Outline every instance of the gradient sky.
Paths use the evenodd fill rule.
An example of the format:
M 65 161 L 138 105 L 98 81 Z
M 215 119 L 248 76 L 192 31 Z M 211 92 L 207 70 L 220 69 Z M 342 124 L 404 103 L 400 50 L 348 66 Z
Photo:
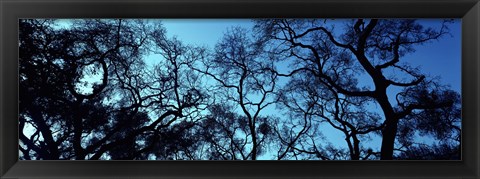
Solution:
M 415 47 L 416 51 L 403 57 L 400 61 L 409 63 L 414 67 L 418 66 L 422 72 L 428 76 L 440 76 L 443 84 L 450 85 L 452 89 L 460 93 L 461 89 L 461 19 L 455 19 L 453 23 L 449 25 L 450 33 L 439 40 L 421 45 Z M 249 19 L 168 19 L 162 21 L 167 30 L 167 35 L 171 37 L 175 36 L 179 39 L 187 44 L 206 45 L 210 47 L 214 47 L 215 43 L 219 41 L 228 28 L 234 26 L 240 26 L 249 29 L 253 26 L 253 22 Z M 346 147 L 343 134 L 328 125 L 325 125 L 324 135 L 335 145 Z M 440 28 L 442 19 L 419 19 L 418 22 L 427 27 Z M 382 140 L 378 137 L 372 137 L 372 141 L 363 144 L 375 150 L 379 150 Z M 389 93 L 396 94 L 401 89 L 391 87 Z M 422 142 L 430 143 L 429 138 L 421 138 Z M 264 113 L 275 113 L 271 107 L 270 110 Z M 336 22 L 341 22 L 343 19 L 337 19 Z
M 456 19 L 453 23 L 449 25 L 450 33 L 439 40 L 435 41 L 416 47 L 416 52 L 403 57 L 401 60 L 409 63 L 413 66 L 420 66 L 420 68 L 425 74 L 429 74 L 433 76 L 441 76 L 442 83 L 450 84 L 453 89 L 460 92 L 461 70 L 461 19 Z M 219 41 L 228 28 L 234 26 L 240 26 L 249 29 L 253 26 L 253 22 L 249 19 L 162 19 L 162 22 L 167 30 L 167 34 L 171 37 L 175 36 L 180 40 L 187 44 L 202 45 L 206 45 L 210 47 L 214 47 L 215 43 Z M 418 22 L 425 26 L 440 27 L 441 19 L 420 19 Z M 341 21 L 340 18 L 335 21 Z
M 408 62 L 414 67 L 418 66 L 425 75 L 430 76 L 440 76 L 442 84 L 450 85 L 452 89 L 460 93 L 461 91 L 461 20 L 457 19 L 449 26 L 451 34 L 447 35 L 440 39 L 420 46 L 415 46 L 416 52 L 405 56 L 400 60 L 403 62 Z M 254 23 L 249 19 L 160 19 L 167 31 L 167 36 L 172 37 L 176 37 L 185 44 L 208 46 L 211 50 L 222 37 L 229 27 L 240 26 L 250 30 Z M 332 144 L 339 146 L 347 147 L 342 133 L 328 125 L 324 125 L 325 129 L 323 133 Z M 440 27 L 441 19 L 420 19 L 419 21 L 422 25 L 430 27 Z M 371 141 L 362 144 L 378 151 L 380 149 L 381 141 L 380 137 L 372 137 Z M 264 115 L 273 114 L 278 114 L 273 105 L 263 113 Z M 155 59 L 159 57 L 158 55 L 151 55 L 145 58 L 147 63 L 154 63 Z M 390 96 L 397 93 L 399 89 L 390 87 Z M 68 20 L 59 23 L 60 26 L 68 26 Z M 335 23 L 342 23 L 343 19 L 336 19 Z M 429 138 L 422 138 L 423 142 L 428 142 Z M 268 156 L 259 159 L 272 159 Z M 381 110 L 373 108 L 371 110 Z M 371 79 L 365 79 L 365 82 Z M 343 28 L 335 28 L 340 30 Z

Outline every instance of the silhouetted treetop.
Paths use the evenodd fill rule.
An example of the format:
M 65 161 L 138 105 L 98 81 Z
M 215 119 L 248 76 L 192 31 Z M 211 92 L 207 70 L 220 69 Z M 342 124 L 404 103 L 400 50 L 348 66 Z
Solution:
M 195 45 L 171 35 L 161 21 L 149 19 L 80 19 L 64 20 L 42 19 L 19 19 L 19 144 L 20 159 L 31 160 L 257 160 L 265 159 L 282 160 L 376 160 L 405 159 L 426 160 L 441 159 L 458 160 L 461 155 L 461 95 L 447 84 L 442 83 L 438 74 L 428 74 L 416 65 L 415 53 L 418 46 L 432 44 L 449 37 L 452 20 L 437 21 L 426 23 L 413 19 L 356 19 L 346 20 L 322 19 L 254 19 L 251 26 L 239 26 L 228 28 L 213 47 Z

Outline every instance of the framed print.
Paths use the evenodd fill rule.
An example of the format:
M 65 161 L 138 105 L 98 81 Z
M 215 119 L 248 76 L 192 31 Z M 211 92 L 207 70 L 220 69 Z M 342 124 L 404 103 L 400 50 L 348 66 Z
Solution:
M 480 3 L 476 0 L 456 1 L 301 1 L 164 1 L 7 1 L 1 1 L 1 105 L 0 175 L 5 178 L 151 178 L 461 178 L 479 178 L 478 129 L 478 68 L 480 36 Z

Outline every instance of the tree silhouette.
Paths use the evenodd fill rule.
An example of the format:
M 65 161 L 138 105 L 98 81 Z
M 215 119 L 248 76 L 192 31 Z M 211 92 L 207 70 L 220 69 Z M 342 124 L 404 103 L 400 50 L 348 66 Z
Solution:
M 348 156 L 340 156 L 352 160 L 360 160 L 362 154 L 364 159 L 368 158 L 369 153 L 367 148 L 362 148 L 360 144 L 360 138 L 364 138 L 368 141 L 368 134 L 377 131 L 381 130 L 381 118 L 378 114 L 367 111 L 365 104 L 371 102 L 371 99 L 360 97 L 353 97 L 343 96 L 330 87 L 322 85 L 315 77 L 304 74 L 301 76 L 294 76 L 284 90 L 282 90 L 279 101 L 290 111 L 296 115 L 291 117 L 293 119 L 297 118 L 302 119 L 296 126 L 302 126 L 295 139 L 290 141 L 292 142 L 286 146 L 292 146 L 296 140 L 300 139 L 303 133 L 310 136 L 315 136 L 315 134 L 308 134 L 312 127 L 318 128 L 321 123 L 326 123 L 335 129 L 341 131 L 344 135 L 348 150 Z M 320 139 L 314 139 L 310 137 L 312 141 L 308 144 L 304 142 L 298 150 L 307 153 L 313 154 L 321 159 L 328 160 L 330 155 L 322 155 L 319 151 L 328 151 L 326 148 L 322 149 L 318 144 Z M 284 155 L 287 151 L 289 150 L 285 150 Z
M 435 87 L 420 91 L 410 90 L 418 86 L 438 86 L 435 80 L 429 80 L 416 69 L 411 67 L 408 63 L 400 63 L 401 58 L 407 54 L 415 51 L 414 47 L 435 40 L 448 33 L 447 22 L 446 20 L 437 31 L 432 28 L 426 28 L 410 19 L 400 20 L 356 19 L 347 24 L 344 32 L 335 32 L 333 27 L 329 27 L 327 20 L 313 19 L 272 19 L 267 20 L 258 20 L 256 26 L 260 41 L 270 41 L 273 46 L 278 46 L 272 53 L 278 55 L 280 60 L 293 60 L 297 67 L 288 73 L 279 74 L 285 76 L 300 75 L 305 74 L 313 76 L 322 84 L 342 95 L 353 97 L 363 97 L 372 99 L 381 107 L 384 117 L 384 121 L 381 127 L 382 138 L 381 159 L 386 160 L 393 159 L 395 139 L 398 133 L 398 123 L 403 120 L 412 120 L 406 116 L 413 115 L 417 111 L 425 111 L 432 112 L 436 109 L 450 108 L 458 98 L 447 89 Z M 397 98 L 397 104 L 391 104 L 387 90 L 393 86 L 403 88 L 404 92 L 399 94 L 420 98 L 425 100 L 408 100 Z M 358 83 L 360 75 L 367 75 L 374 85 L 362 85 Z M 394 71 L 410 77 L 402 79 L 388 71 Z M 442 98 L 438 98 L 433 94 L 446 94 L 450 94 Z
M 196 120 L 193 115 L 185 116 L 194 112 L 203 99 L 200 89 L 184 82 L 188 76 L 179 75 L 181 63 L 192 56 L 189 52 L 185 52 L 184 47 L 176 41 L 165 38 L 162 26 L 152 27 L 139 20 L 77 20 L 71 28 L 59 30 L 52 28 L 54 22 L 47 20 L 20 20 L 20 85 L 21 89 L 20 108 L 20 129 L 24 129 L 26 125 L 34 128 L 31 136 L 24 135 L 25 129 L 20 135 L 22 156 L 26 159 L 53 159 L 148 159 L 148 153 L 154 150 L 159 141 L 176 142 L 175 140 L 162 140 L 162 136 L 171 131 L 173 127 L 184 126 L 185 122 Z M 147 51 L 155 51 L 160 53 L 166 58 L 154 70 L 148 71 L 142 57 Z M 174 44 L 166 47 L 164 43 Z M 169 72 L 173 69 L 174 73 Z
M 291 160 L 370 160 L 375 159 L 460 160 L 461 136 L 461 104 L 460 95 L 435 77 L 428 76 L 402 58 L 414 52 L 416 47 L 440 39 L 449 33 L 447 19 L 438 28 L 426 27 L 412 19 L 353 19 L 339 28 L 334 21 L 322 19 L 256 19 L 252 29 L 233 27 L 228 30 L 213 48 L 186 44 L 175 37 L 169 37 L 161 22 L 155 20 L 105 19 L 71 20 L 64 28 L 58 20 L 40 19 L 21 19 L 19 23 L 19 150 L 21 159 L 30 160 L 254 160 L 262 159 Z M 324 135 L 332 129 L 341 134 L 342 141 L 331 141 Z M 380 150 L 372 148 L 368 143 L 379 136 L 382 141 Z
M 235 105 L 240 108 L 240 113 L 242 116 L 236 117 L 237 121 L 225 122 L 221 120 L 228 120 L 233 116 L 212 121 L 213 124 L 216 121 L 220 128 L 224 128 L 224 136 L 228 138 L 233 146 L 231 150 L 233 150 L 228 158 L 236 159 L 236 153 L 240 153 L 242 160 L 250 159 L 255 161 L 258 155 L 262 152 L 262 145 L 268 137 L 270 125 L 267 118 L 261 116 L 261 111 L 274 103 L 271 97 L 275 91 L 277 76 L 267 69 L 272 64 L 265 60 L 263 54 L 263 45 L 254 41 L 248 37 L 247 30 L 239 27 L 234 27 L 224 35 L 223 39 L 217 44 L 211 58 L 205 58 L 201 64 L 193 68 L 197 71 L 212 79 L 217 83 L 215 87 L 219 93 L 220 98 L 227 100 L 219 102 Z M 218 111 L 218 106 L 210 110 L 220 116 L 225 115 Z M 235 123 L 239 124 L 239 130 L 236 129 Z M 238 135 L 245 136 L 239 140 Z M 242 134 L 236 134 L 237 131 Z M 213 146 L 220 146 L 216 144 Z

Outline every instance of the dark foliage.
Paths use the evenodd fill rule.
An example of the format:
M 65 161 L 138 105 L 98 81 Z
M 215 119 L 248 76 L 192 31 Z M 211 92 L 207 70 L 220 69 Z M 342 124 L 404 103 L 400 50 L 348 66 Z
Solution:
M 439 83 L 438 78 L 427 77 L 420 70 L 400 61 L 407 54 L 414 53 L 416 46 L 440 39 L 447 33 L 449 21 L 442 22 L 439 28 L 426 28 L 414 20 L 406 19 L 399 20 L 355 19 L 346 24 L 344 30 L 336 30 L 324 19 L 277 19 L 255 20 L 255 26 L 252 30 L 236 27 L 229 29 L 213 49 L 184 44 L 176 38 L 168 38 L 164 29 L 159 21 L 117 19 L 101 20 L 73 20 L 67 28 L 61 28 L 56 20 L 19 20 L 19 100 L 20 158 L 28 160 L 255 160 L 264 158 L 282 160 L 362 160 L 383 159 L 448 160 L 460 158 L 461 110 L 460 94 Z M 344 148 L 327 140 L 323 134 L 328 127 L 343 135 Z M 367 143 L 373 138 L 382 138 L 381 149 L 372 149 Z M 393 87 L 402 89 L 393 95 L 386 92 Z M 422 137 L 435 141 L 430 143 L 419 141 Z M 371 84 L 364 84 L 366 78 L 371 79 Z M 378 106 L 380 110 L 372 110 L 372 106 Z

